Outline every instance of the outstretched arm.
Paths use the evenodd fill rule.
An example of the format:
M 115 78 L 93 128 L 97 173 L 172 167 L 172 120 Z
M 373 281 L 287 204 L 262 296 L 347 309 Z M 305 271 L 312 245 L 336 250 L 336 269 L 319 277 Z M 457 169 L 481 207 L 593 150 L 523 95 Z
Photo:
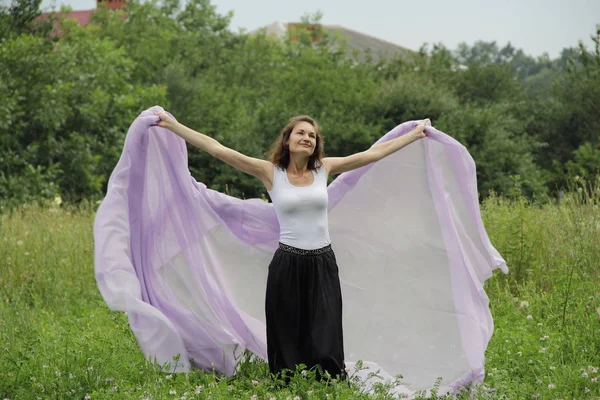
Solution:
M 171 118 L 165 113 L 159 113 L 160 120 L 158 126 L 168 129 L 176 134 L 192 145 L 225 162 L 240 171 L 256 177 L 266 184 L 272 180 L 272 178 L 269 173 L 273 169 L 272 164 L 268 161 L 247 156 L 223 145 L 213 138 L 193 130 L 187 127 Z
M 353 170 L 377 161 L 399 150 L 413 142 L 425 137 L 424 129 L 429 120 L 427 119 L 422 122 L 414 129 L 410 132 L 402 136 L 373 146 L 368 150 L 345 157 L 329 157 L 322 159 L 329 175 L 334 175 Z

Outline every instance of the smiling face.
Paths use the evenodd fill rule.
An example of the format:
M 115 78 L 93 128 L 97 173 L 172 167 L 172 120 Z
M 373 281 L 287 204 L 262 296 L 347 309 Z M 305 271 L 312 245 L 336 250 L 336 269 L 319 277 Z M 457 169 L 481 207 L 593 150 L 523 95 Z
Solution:
M 321 161 L 324 156 L 323 146 L 324 146 L 323 140 L 318 123 L 311 117 L 304 115 L 299 115 L 290 119 L 270 148 L 268 155 L 269 160 L 278 167 L 284 169 L 288 167 L 292 155 L 304 157 L 308 157 L 308 169 L 315 170 L 323 165 Z
M 289 149 L 290 153 L 307 154 L 305 155 L 310 156 L 314 153 L 317 143 L 317 133 L 315 127 L 307 121 L 301 121 L 295 125 L 286 143 Z

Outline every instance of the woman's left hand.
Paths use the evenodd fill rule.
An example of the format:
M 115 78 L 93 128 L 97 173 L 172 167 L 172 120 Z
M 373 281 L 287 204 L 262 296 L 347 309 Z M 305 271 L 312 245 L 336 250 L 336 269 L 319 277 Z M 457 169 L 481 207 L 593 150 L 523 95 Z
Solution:
M 171 129 L 175 122 L 175 120 L 169 116 L 166 112 L 157 112 L 156 115 L 158 115 L 160 119 L 157 125 L 164 128 Z

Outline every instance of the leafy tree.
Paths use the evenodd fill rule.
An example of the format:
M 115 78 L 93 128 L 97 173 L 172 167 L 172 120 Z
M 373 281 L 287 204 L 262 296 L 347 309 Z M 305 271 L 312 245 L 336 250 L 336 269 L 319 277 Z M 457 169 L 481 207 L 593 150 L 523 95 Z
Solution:
M 42 196 L 50 196 L 57 192 L 72 200 L 100 196 L 107 179 L 121 151 L 126 128 L 145 104 L 164 101 L 164 90 L 158 87 L 142 87 L 129 84 L 133 64 L 122 49 L 118 49 L 108 40 L 98 40 L 93 31 L 80 28 L 72 21 L 61 21 L 61 39 L 55 42 L 43 37 L 24 34 L 3 43 L 0 50 L 0 89 L 8 100 L 0 109 L 0 115 L 4 122 L 0 128 L 2 162 L 0 166 L 0 197 L 7 199 L 30 199 Z M 28 172 L 20 176 L 23 170 Z
M 12 36 L 23 34 L 31 34 L 48 35 L 52 30 L 54 22 L 54 18 L 48 18 L 42 21 L 38 20 L 41 15 L 40 6 L 42 0 L 12 0 L 9 6 L 5 5 L 0 5 L 0 42 L 7 39 Z
M 593 149 L 598 149 L 600 137 L 600 27 L 592 38 L 595 45 L 592 50 L 588 50 L 581 44 L 575 56 L 567 64 L 567 71 L 559 76 L 555 81 L 551 92 L 552 96 L 537 112 L 539 120 L 535 134 L 545 145 L 538 154 L 538 162 L 541 167 L 551 172 L 553 176 L 551 182 L 552 188 L 563 188 L 571 175 L 570 171 L 576 174 L 585 175 L 593 172 L 594 168 L 585 160 L 589 160 Z

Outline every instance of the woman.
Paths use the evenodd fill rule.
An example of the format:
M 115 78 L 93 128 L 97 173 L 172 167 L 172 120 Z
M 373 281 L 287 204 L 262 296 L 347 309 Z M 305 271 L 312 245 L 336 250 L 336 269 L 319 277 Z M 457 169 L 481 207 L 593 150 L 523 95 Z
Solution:
M 214 139 L 188 128 L 161 112 L 159 126 L 170 130 L 188 142 L 241 171 L 258 178 L 264 185 L 274 205 L 280 227 L 280 244 L 270 264 L 267 282 L 265 311 L 266 315 L 268 358 L 270 371 L 275 374 L 294 369 L 300 364 L 321 369 L 333 377 L 345 378 L 342 323 L 342 300 L 336 260 L 329 236 L 327 214 L 327 178 L 377 161 L 424 137 L 424 130 L 428 120 L 423 121 L 410 133 L 386 142 L 374 145 L 368 150 L 345 157 L 323 157 L 323 142 L 317 122 L 307 116 L 298 116 L 290 119 L 271 148 L 269 160 L 252 158 L 224 146 Z

